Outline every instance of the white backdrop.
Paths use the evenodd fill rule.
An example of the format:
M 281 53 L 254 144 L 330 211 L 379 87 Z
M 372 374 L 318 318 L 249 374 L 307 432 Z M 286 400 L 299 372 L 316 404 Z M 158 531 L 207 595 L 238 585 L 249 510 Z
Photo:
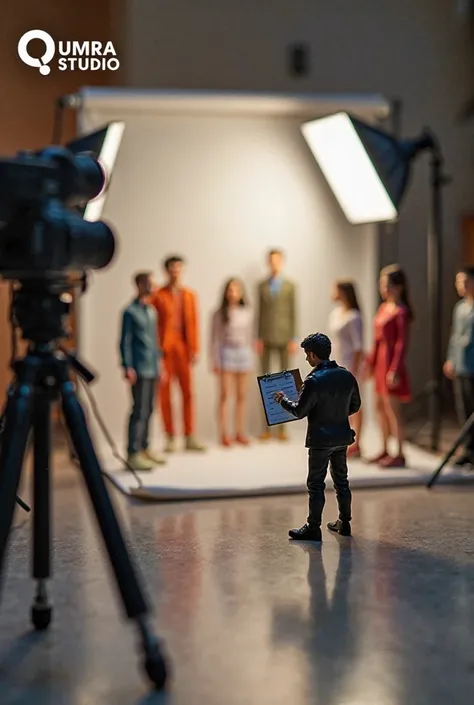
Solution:
M 119 250 L 110 268 L 94 275 L 89 289 L 80 304 L 80 352 L 101 375 L 95 390 L 98 404 L 116 440 L 123 441 L 126 415 L 129 405 L 128 391 L 120 373 L 118 349 L 121 310 L 133 296 L 132 275 L 139 269 L 153 269 L 158 284 L 163 281 L 161 263 L 166 254 L 182 254 L 187 262 L 185 282 L 199 294 L 202 356 L 194 374 L 199 436 L 208 440 L 216 439 L 215 408 L 215 381 L 210 372 L 207 350 L 210 316 L 220 299 L 223 282 L 232 275 L 242 278 L 253 303 L 256 284 L 265 274 L 266 253 L 270 247 L 282 248 L 287 254 L 286 274 L 298 284 L 299 336 L 325 329 L 331 308 L 330 291 L 334 278 L 351 278 L 357 281 L 366 324 L 366 339 L 370 339 L 370 319 L 376 304 L 376 232 L 373 226 L 352 227 L 346 222 L 311 155 L 300 132 L 301 117 L 257 110 L 241 114 L 237 111 L 217 114 L 212 107 L 193 113 L 186 101 L 171 111 L 164 101 L 159 104 L 118 100 L 115 93 L 109 102 L 105 90 L 100 101 L 85 100 L 81 116 L 82 130 L 92 130 L 115 118 L 127 122 L 103 216 L 115 228 Z M 250 409 L 251 430 L 259 433 L 261 420 L 256 384 L 252 382 Z M 306 374 L 307 368 L 302 352 L 294 362 Z M 310 117 L 318 116 L 316 100 Z

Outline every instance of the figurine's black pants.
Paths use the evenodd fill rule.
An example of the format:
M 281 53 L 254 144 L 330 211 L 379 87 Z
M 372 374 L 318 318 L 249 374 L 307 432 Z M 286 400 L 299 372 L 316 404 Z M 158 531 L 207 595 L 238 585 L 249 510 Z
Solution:
M 325 500 L 325 481 L 329 464 L 332 479 L 336 493 L 339 510 L 339 520 L 344 521 L 351 521 L 351 503 L 352 497 L 348 480 L 347 455 L 347 446 L 317 449 L 309 448 L 309 469 L 307 483 L 309 495 L 309 509 L 308 524 L 315 527 L 320 526 Z

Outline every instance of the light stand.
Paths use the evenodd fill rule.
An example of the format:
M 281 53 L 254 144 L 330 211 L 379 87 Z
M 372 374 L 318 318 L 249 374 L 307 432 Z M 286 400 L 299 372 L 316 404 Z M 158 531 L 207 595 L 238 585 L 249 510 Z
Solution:
M 329 185 L 349 222 L 355 225 L 374 223 L 393 223 L 398 219 L 401 204 L 408 185 L 413 161 L 422 152 L 429 151 L 431 155 L 431 202 L 427 249 L 427 266 L 431 348 L 430 355 L 430 380 L 426 389 L 429 401 L 429 416 L 432 450 L 438 450 L 441 424 L 443 348 L 442 343 L 442 322 L 443 304 L 442 281 L 442 250 L 443 230 L 442 189 L 449 181 L 443 170 L 444 162 L 439 144 L 432 132 L 426 129 L 418 139 L 402 140 L 342 112 L 306 123 L 301 128 L 304 136 Z
M 428 234 L 428 279 L 430 314 L 432 328 L 431 333 L 431 383 L 429 387 L 429 417 L 431 428 L 431 449 L 437 452 L 439 445 L 442 413 L 443 369 L 444 355 L 442 340 L 443 294 L 442 281 L 443 228 L 442 189 L 451 181 L 443 172 L 444 162 L 439 144 L 434 136 L 427 134 L 427 146 L 431 152 L 431 216 Z
M 454 455 L 459 447 L 469 435 L 474 424 L 474 412 L 466 421 L 454 443 L 444 457 L 442 461 L 426 485 L 428 489 L 431 489 L 437 481 L 443 469 Z
M 429 130 L 425 130 L 423 135 L 416 145 L 416 152 L 429 150 L 431 155 L 430 164 L 430 184 L 431 190 L 427 245 L 427 270 L 431 349 L 430 362 L 430 379 L 421 395 L 428 398 L 428 422 L 430 426 L 430 449 L 435 452 L 439 449 L 442 415 L 443 389 L 443 374 L 442 370 L 445 356 L 443 346 L 442 334 L 443 328 L 443 283 L 442 269 L 443 247 L 443 197 L 442 190 L 451 180 L 444 172 L 444 161 L 439 143 L 436 138 Z

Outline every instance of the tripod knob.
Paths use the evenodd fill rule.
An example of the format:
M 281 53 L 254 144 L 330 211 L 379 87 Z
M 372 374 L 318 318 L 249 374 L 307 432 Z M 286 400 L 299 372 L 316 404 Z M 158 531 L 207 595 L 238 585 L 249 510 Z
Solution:
M 31 620 L 34 627 L 37 631 L 45 631 L 49 626 L 51 622 L 52 616 L 52 607 L 48 605 L 42 606 L 34 604 L 31 609 Z
M 167 678 L 167 668 L 166 663 L 157 645 L 155 649 L 148 651 L 144 664 L 145 670 L 149 678 L 157 690 L 162 690 L 166 684 Z

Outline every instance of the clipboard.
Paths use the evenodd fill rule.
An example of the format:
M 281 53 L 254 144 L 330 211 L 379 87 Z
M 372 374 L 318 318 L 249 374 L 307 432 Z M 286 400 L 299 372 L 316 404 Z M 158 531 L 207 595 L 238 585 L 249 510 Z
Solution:
M 297 401 L 303 383 L 300 372 L 297 368 L 292 370 L 285 370 L 279 373 L 269 374 L 257 377 L 258 384 L 261 396 L 267 424 L 270 427 L 298 420 L 295 416 L 284 409 L 274 401 L 273 396 L 274 392 L 283 391 L 288 398 L 292 401 Z

